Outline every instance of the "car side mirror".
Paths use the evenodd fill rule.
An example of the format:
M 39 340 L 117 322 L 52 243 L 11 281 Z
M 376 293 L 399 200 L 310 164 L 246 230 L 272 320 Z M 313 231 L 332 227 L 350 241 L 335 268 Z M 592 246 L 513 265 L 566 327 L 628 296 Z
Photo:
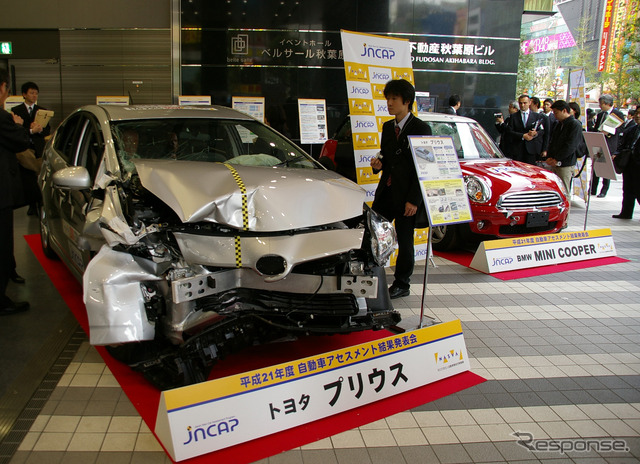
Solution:
M 87 169 L 81 166 L 71 166 L 73 167 L 68 167 L 55 172 L 52 177 L 54 187 L 78 190 L 89 189 L 92 184 L 91 178 Z

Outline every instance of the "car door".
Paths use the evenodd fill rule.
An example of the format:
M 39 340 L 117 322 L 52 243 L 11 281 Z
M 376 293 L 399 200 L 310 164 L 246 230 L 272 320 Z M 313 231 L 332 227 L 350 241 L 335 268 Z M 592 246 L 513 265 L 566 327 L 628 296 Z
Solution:
M 78 275 L 82 274 L 87 263 L 103 241 L 100 235 L 95 232 L 96 228 L 87 228 L 86 224 L 87 214 L 91 204 L 95 199 L 90 188 L 80 190 L 60 188 L 51 188 L 51 198 L 56 214 L 51 214 L 49 220 L 52 236 L 63 256 L 61 256 L 70 268 Z M 52 164 L 55 170 L 73 166 L 81 166 L 87 169 L 93 182 L 104 153 L 104 139 L 98 122 L 94 116 L 87 112 L 79 112 L 66 121 L 60 135 L 56 139 L 54 148 L 56 160 Z

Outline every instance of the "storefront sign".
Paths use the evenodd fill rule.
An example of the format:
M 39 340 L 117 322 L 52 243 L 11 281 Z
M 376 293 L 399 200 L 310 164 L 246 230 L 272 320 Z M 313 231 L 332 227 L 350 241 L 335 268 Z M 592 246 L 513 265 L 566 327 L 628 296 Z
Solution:
M 472 268 L 487 273 L 501 272 L 522 269 L 615 256 L 616 252 L 610 229 L 598 229 L 594 230 L 571 232 L 486 241 L 482 242 L 475 254 L 470 266 Z
M 326 101 L 323 99 L 298 99 L 298 107 L 301 144 L 322 144 L 327 141 L 327 130 Z
M 472 221 L 471 209 L 462 172 L 452 137 L 442 136 L 408 136 L 416 169 L 428 215 L 430 226 L 436 226 L 468 222 Z
M 599 53 L 598 66 L 598 72 L 604 71 L 607 63 L 608 51 L 610 37 L 612 16 L 613 14 L 614 0 L 606 0 L 606 3 L 604 13 Z
M 205 64 L 249 67 L 253 66 L 338 67 L 342 65 L 346 52 L 344 38 L 333 31 L 292 31 L 252 30 L 218 32 L 206 31 L 206 41 L 211 42 L 222 41 L 228 43 L 227 54 L 213 54 L 214 61 Z M 519 38 L 505 38 L 425 34 L 417 35 L 404 35 L 398 39 L 391 34 L 383 37 L 388 40 L 402 40 L 410 43 L 409 58 L 415 70 L 454 70 L 472 72 L 496 72 L 514 74 L 517 67 Z M 194 55 L 193 62 L 188 55 L 184 57 L 184 65 L 201 64 L 202 56 Z
M 524 54 L 535 53 L 539 53 L 563 49 L 572 47 L 576 45 L 576 43 L 570 31 L 568 31 L 561 33 L 522 41 L 521 49 Z
M 390 397 L 469 370 L 469 364 L 460 321 L 456 320 L 334 351 L 282 364 L 164 392 L 161 396 L 155 432 L 174 460 L 180 461 L 295 427 Z

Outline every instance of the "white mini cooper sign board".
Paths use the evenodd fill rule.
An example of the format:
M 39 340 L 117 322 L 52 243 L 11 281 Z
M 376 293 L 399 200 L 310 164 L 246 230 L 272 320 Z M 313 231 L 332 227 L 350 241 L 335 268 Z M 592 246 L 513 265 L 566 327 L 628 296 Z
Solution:
M 285 363 L 206 382 L 162 392 L 156 423 L 155 433 L 174 460 L 179 461 L 209 453 L 308 423 L 390 397 L 469 370 L 469 364 L 460 321 L 456 320 Z
M 601 258 L 616 256 L 616 251 L 610 228 L 585 231 L 563 232 L 553 234 L 532 236 L 486 241 L 482 242 L 478 248 L 469 267 L 485 273 L 492 273 L 508 271 Z

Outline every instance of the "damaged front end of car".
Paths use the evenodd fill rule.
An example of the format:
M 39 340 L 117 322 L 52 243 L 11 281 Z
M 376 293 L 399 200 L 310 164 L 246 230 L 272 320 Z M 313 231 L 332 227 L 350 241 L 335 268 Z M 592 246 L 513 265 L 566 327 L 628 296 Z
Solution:
M 84 298 L 89 318 L 91 344 L 108 345 L 112 355 L 144 374 L 151 383 L 164 390 L 207 380 L 211 368 L 218 359 L 249 346 L 306 335 L 337 334 L 392 327 L 401 320 L 389 301 L 384 266 L 396 245 L 393 226 L 364 204 L 364 192 L 356 185 L 324 170 L 267 169 L 208 163 L 136 160 L 137 175 L 123 183 L 106 187 L 104 199 L 93 203 L 93 212 L 107 243 L 89 263 L 84 276 Z

